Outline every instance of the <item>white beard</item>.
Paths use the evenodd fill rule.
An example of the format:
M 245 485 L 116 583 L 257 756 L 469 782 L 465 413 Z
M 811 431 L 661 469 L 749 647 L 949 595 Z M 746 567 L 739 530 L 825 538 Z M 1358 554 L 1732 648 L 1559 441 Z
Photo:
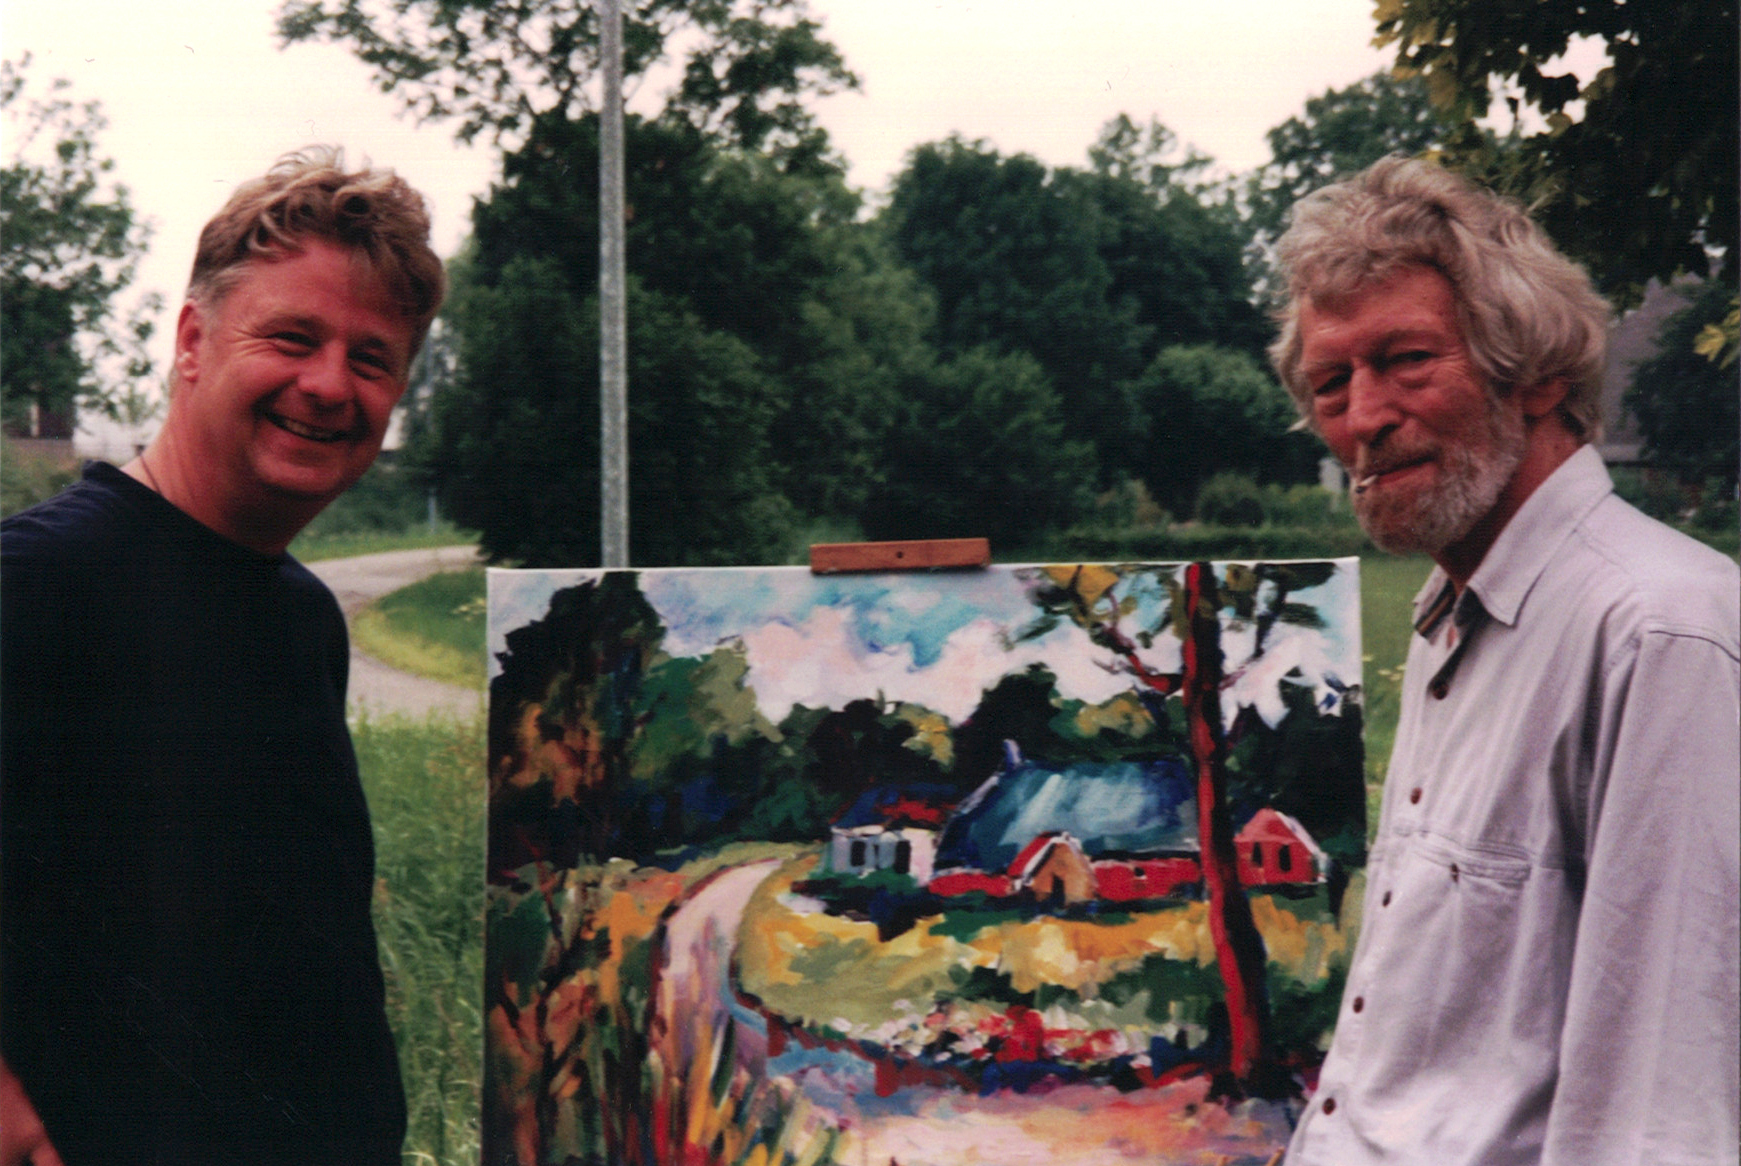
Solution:
M 1401 486 L 1387 489 L 1379 486 L 1353 493 L 1353 506 L 1362 527 L 1375 544 L 1389 553 L 1437 555 L 1466 536 L 1483 517 L 1490 513 L 1524 457 L 1527 435 L 1521 412 L 1505 408 L 1503 402 L 1490 400 L 1485 416 L 1441 446 L 1440 476 L 1436 484 L 1411 491 Z M 1404 460 L 1386 449 L 1379 455 Z M 1430 451 L 1409 450 L 1408 458 Z

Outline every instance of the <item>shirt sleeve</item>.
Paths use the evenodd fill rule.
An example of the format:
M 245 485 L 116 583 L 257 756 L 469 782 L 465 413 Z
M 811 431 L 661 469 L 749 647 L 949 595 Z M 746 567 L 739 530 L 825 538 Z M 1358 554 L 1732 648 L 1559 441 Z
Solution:
M 1736 1161 L 1741 1124 L 1737 1057 L 1741 951 L 1741 669 L 1733 647 L 1703 634 L 1647 630 L 1604 677 L 1593 724 L 1596 767 L 1589 793 L 1586 876 L 1555 1089 L 1542 1166 L 1663 1166 Z

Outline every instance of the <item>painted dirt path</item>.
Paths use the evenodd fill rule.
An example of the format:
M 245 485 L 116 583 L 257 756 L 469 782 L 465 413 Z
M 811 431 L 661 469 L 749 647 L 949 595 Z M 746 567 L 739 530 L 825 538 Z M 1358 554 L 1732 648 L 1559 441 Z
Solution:
M 1206 1101 L 1208 1082 L 1203 1078 L 1127 1094 L 1095 1085 L 1070 1085 L 1024 1093 L 1007 1091 L 981 1096 L 942 1086 L 907 1085 L 887 1097 L 876 1097 L 874 1065 L 854 1052 L 817 1049 L 790 1051 L 769 1060 L 766 1020 L 738 1002 L 731 980 L 731 955 L 750 895 L 778 866 L 770 860 L 722 872 L 680 907 L 668 921 L 664 961 L 655 998 L 662 1052 L 674 1064 L 692 1063 L 703 1033 L 734 1023 L 737 1061 L 755 1077 L 786 1077 L 847 1136 L 836 1157 L 849 1166 L 1060 1166 L 1267 1166 L 1277 1161 L 1289 1126 L 1280 1106 L 1258 1101 L 1230 1107 Z
M 313 562 L 306 566 L 334 592 L 349 625 L 359 611 L 377 599 L 435 573 L 461 570 L 479 562 L 475 546 L 451 546 L 447 547 L 398 551 Z M 442 683 L 402 672 L 358 650 L 353 639 L 350 666 L 349 704 L 353 710 L 421 716 L 440 711 L 465 719 L 476 716 L 481 706 L 481 694 L 474 690 Z

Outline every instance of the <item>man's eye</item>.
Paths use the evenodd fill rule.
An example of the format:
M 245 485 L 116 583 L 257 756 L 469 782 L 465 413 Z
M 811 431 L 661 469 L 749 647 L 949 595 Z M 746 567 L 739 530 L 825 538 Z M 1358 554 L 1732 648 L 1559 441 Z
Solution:
M 273 335 L 273 340 L 284 347 L 305 350 L 313 348 L 314 344 L 313 339 L 305 334 L 294 332 L 281 332 Z
M 390 374 L 390 370 L 386 358 L 370 353 L 364 352 L 355 354 L 351 358 L 353 364 L 361 375 L 374 379 Z
M 1313 389 L 1314 394 L 1321 397 L 1334 393 L 1342 389 L 1348 383 L 1348 374 L 1340 373 L 1328 377 L 1319 382 Z

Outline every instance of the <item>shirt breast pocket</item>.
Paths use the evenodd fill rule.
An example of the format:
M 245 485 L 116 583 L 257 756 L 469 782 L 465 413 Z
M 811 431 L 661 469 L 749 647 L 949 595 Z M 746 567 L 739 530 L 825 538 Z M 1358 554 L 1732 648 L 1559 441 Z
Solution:
M 1478 1047 L 1509 1027 L 1508 1013 L 1518 1005 L 1515 987 L 1531 978 L 1542 954 L 1517 938 L 1530 934 L 1532 864 L 1520 857 L 1464 847 L 1442 839 L 1417 836 L 1398 848 L 1387 864 L 1389 904 L 1383 907 L 1371 991 L 1385 1002 L 1386 1028 L 1400 1038 L 1385 1045 L 1410 1058 L 1423 1058 L 1447 1068 L 1476 1057 Z

